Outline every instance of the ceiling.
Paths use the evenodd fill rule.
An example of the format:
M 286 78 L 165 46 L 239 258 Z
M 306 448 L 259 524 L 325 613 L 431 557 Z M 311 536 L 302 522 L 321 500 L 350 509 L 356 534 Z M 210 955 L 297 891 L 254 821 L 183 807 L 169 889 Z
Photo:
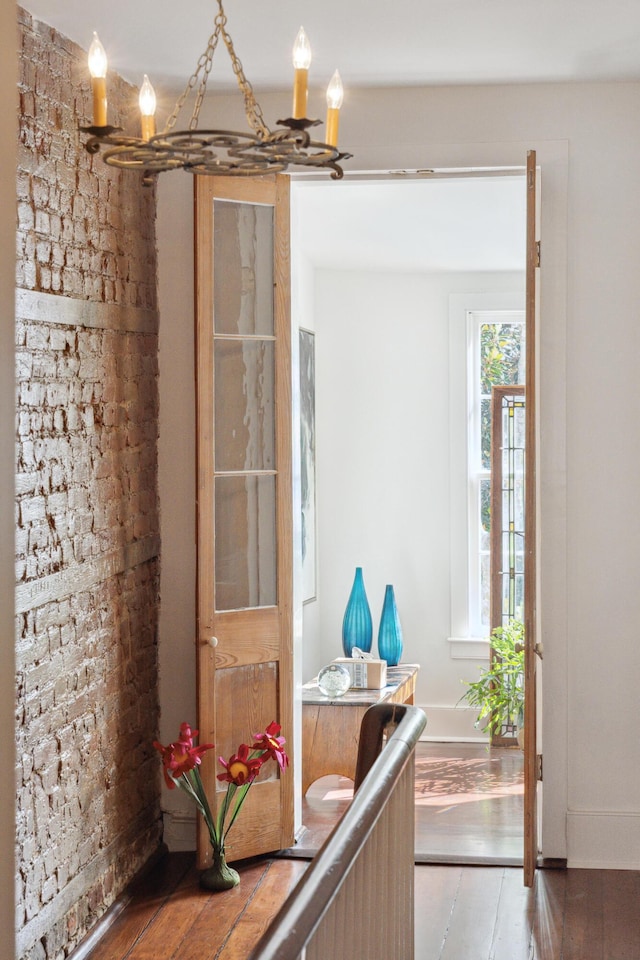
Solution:
M 349 0 L 225 0 L 228 32 L 259 101 L 261 91 L 287 89 L 292 83 L 291 49 L 299 26 L 303 23 L 313 50 L 309 84 L 323 87 L 338 66 L 348 95 L 349 87 L 374 86 L 609 80 L 640 80 L 640 0 L 455 0 Z M 522 196 L 517 181 L 497 183 L 475 180 L 356 183 L 306 184 L 299 194 L 299 210 L 304 212 L 298 242 L 316 266 L 397 270 L 510 270 L 522 268 L 524 230 Z M 108 0 L 23 0 L 23 7 L 87 49 L 95 29 L 108 52 L 110 68 L 137 86 L 146 71 L 160 94 L 178 95 L 191 75 L 213 29 L 217 5 L 213 0 Z M 211 89 L 235 90 L 236 84 L 225 50 L 219 46 L 211 76 Z
M 225 0 L 227 27 L 238 55 L 258 97 L 261 90 L 287 88 L 292 81 L 291 50 L 299 25 L 303 24 L 313 47 L 310 84 L 324 85 L 338 66 L 346 87 L 401 85 L 640 79 L 640 0 L 470 0 L 349 0 Z M 95 29 L 108 52 L 111 67 L 132 83 L 140 84 L 144 72 L 164 91 L 182 89 L 208 42 L 217 8 L 215 0 L 108 0 L 22 0 L 23 7 L 87 49 Z M 211 79 L 226 87 L 235 85 L 225 52 L 219 49 Z
M 294 184 L 294 241 L 316 268 L 425 273 L 457 272 L 523 271 L 525 262 L 526 189 L 524 176 L 500 177 L 401 181 L 389 180 L 356 182 L 346 179 L 338 183 L 306 182 Z

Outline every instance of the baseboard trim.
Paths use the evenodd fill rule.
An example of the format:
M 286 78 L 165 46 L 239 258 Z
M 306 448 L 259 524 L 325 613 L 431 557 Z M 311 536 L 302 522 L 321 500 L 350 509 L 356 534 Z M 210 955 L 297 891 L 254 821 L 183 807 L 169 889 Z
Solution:
M 640 870 L 640 814 L 634 811 L 626 812 L 601 810 L 585 811 L 570 810 L 567 815 L 567 851 L 568 866 L 572 868 L 597 869 Z
M 420 738 L 429 741 L 452 742 L 488 742 L 488 736 L 476 727 L 477 709 L 462 703 L 448 705 L 423 703 L 416 704 L 425 712 L 427 719 L 427 725 Z
M 165 811 L 163 815 L 163 838 L 167 845 L 170 853 L 196 851 L 196 836 L 197 818 L 195 814 Z
M 152 870 L 169 852 L 165 843 L 161 842 L 145 863 L 135 875 L 127 886 L 94 926 L 72 952 L 67 960 L 87 960 L 91 952 L 102 938 L 110 927 L 131 901 L 137 885 L 146 878 Z

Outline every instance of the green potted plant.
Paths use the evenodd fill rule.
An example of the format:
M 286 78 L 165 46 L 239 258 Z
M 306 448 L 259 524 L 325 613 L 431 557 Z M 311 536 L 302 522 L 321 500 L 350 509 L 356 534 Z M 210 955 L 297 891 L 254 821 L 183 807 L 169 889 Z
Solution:
M 494 735 L 499 734 L 505 724 L 514 725 L 521 731 L 523 725 L 524 707 L 524 626 L 522 622 L 514 619 L 504 626 L 493 630 L 490 637 L 490 643 L 494 654 L 488 669 L 481 668 L 480 677 L 474 681 L 463 681 L 467 686 L 467 690 L 460 700 L 478 708 L 476 727 L 485 721 L 481 729 Z

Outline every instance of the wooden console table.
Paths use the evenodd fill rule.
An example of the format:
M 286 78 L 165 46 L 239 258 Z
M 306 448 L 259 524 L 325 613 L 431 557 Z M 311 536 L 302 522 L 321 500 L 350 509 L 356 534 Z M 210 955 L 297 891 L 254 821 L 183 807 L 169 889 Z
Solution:
M 362 718 L 367 709 L 374 704 L 385 702 L 413 704 L 416 681 L 419 664 L 400 664 L 387 670 L 387 686 L 379 690 L 371 689 L 352 688 L 340 698 L 329 699 L 320 692 L 316 678 L 302 686 L 302 790 L 304 795 L 313 781 L 334 773 L 354 780 L 356 766 L 360 726 Z

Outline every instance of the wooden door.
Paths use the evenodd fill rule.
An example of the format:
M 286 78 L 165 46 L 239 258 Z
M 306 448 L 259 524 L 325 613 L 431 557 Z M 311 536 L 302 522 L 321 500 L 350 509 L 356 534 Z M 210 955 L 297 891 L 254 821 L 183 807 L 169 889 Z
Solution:
M 289 178 L 196 177 L 196 364 L 197 386 L 197 695 L 199 740 L 216 744 L 203 758 L 202 778 L 214 815 L 227 787 L 217 780 L 217 756 L 228 758 L 272 721 L 280 723 L 291 755 L 293 719 L 292 612 L 292 525 Z M 277 764 L 269 764 L 251 787 L 241 813 L 226 840 L 227 859 L 233 860 L 276 850 L 293 843 L 293 770 L 279 776 Z M 198 833 L 198 862 L 201 867 L 210 863 L 209 836 L 201 822 Z
M 537 655 L 541 649 L 537 639 L 537 530 L 536 513 L 538 484 L 536 471 L 537 457 L 537 325 L 540 260 L 539 229 L 539 192 L 535 150 L 527 153 L 526 189 L 527 193 L 526 309 L 525 468 L 525 585 L 524 589 L 525 655 L 524 788 L 524 882 L 526 886 L 533 886 L 538 853 L 537 808 L 540 763 L 538 759 L 537 732 Z

